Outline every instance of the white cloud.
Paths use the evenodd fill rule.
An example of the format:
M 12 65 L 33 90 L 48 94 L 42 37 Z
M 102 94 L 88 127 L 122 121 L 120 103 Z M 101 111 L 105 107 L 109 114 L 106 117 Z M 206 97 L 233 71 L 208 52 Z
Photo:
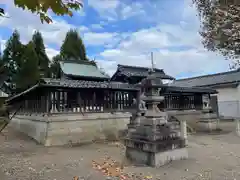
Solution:
M 162 50 L 154 52 L 154 60 L 156 68 L 164 69 L 166 73 L 176 77 L 184 75 L 184 73 L 189 74 L 196 75 L 200 75 L 213 72 L 225 71 L 228 67 L 228 62 L 223 59 L 222 57 L 218 56 L 213 53 L 207 52 L 206 50 L 202 51 L 197 49 L 193 49 L 189 50 L 178 51 L 174 52 L 169 50 Z M 110 63 L 113 65 L 108 67 L 109 72 L 113 72 L 116 68 L 116 64 L 123 64 L 127 65 L 151 67 L 150 54 L 143 53 L 139 52 L 139 54 L 134 54 L 126 49 L 124 50 L 114 49 L 112 50 L 107 50 L 101 53 L 102 57 L 106 60 L 112 61 L 117 63 Z
M 117 0 L 100 0 L 102 1 L 96 0 L 88 0 L 88 5 L 92 7 L 98 11 L 102 11 L 112 9 L 118 8 L 116 7 L 119 5 L 119 1 Z
M 91 27 L 92 29 L 99 30 L 103 29 L 102 25 L 100 24 L 92 24 Z
M 32 34 L 35 30 L 39 30 L 42 33 L 45 43 L 53 43 L 57 45 L 60 45 L 65 37 L 67 31 L 72 28 L 76 28 L 79 32 L 83 32 L 88 31 L 88 28 L 84 26 L 77 27 L 67 23 L 66 21 L 62 20 L 54 20 L 53 18 L 53 23 L 51 24 L 45 24 L 47 23 L 42 24 L 38 16 L 27 11 L 23 11 L 23 10 L 14 6 L 12 1 L 7 1 L 5 0 L 4 3 L 6 7 L 5 10 L 9 15 L 10 18 L 4 18 L 0 19 L 0 27 L 7 27 L 13 30 L 13 29 L 17 29 L 19 32 L 23 41 L 29 41 L 31 38 Z
M 5 48 L 5 46 L 6 40 L 2 39 L 1 38 L 0 36 L 0 55 L 2 53 Z
M 52 58 L 58 54 L 60 52 L 56 50 L 48 47 L 46 47 L 46 53 L 51 61 L 52 59 Z
M 196 16 L 196 10 L 187 3 L 186 3 L 183 12 L 178 16 L 182 17 L 179 24 L 164 24 L 160 23 L 154 27 L 141 29 L 133 33 L 127 38 L 121 42 L 117 48 L 113 49 L 108 49 L 100 54 L 103 59 L 115 62 L 115 63 L 108 64 L 108 72 L 113 72 L 116 68 L 116 64 L 121 64 L 150 67 L 150 52 L 154 50 L 154 59 L 156 67 L 164 69 L 166 73 L 176 77 L 182 76 L 182 77 L 191 75 L 193 76 L 211 73 L 224 71 L 228 70 L 228 65 L 229 61 L 226 61 L 225 58 L 213 52 L 209 52 L 202 47 L 201 38 L 198 32 L 199 28 L 199 22 Z
M 119 0 L 88 0 L 88 5 L 95 9 L 100 15 L 103 18 L 107 19 L 108 21 L 112 21 L 116 20 L 117 16 L 116 10 L 120 3 Z
M 67 31 L 71 28 L 77 28 L 84 40 L 88 48 L 92 48 L 105 47 L 106 49 L 101 53 L 96 55 L 98 64 L 105 69 L 108 73 L 112 74 L 116 68 L 116 64 L 121 64 L 150 67 L 150 52 L 154 50 L 154 59 L 157 67 L 162 68 L 169 74 L 173 76 L 182 76 L 186 73 L 196 75 L 227 70 L 228 66 L 228 62 L 222 57 L 212 52 L 205 51 L 201 43 L 201 39 L 198 33 L 199 27 L 199 22 L 196 16 L 196 10 L 189 6 L 189 0 L 185 0 L 184 9 L 178 7 L 174 7 L 169 11 L 174 12 L 175 8 L 181 20 L 177 23 L 167 24 L 158 22 L 159 17 L 163 16 L 159 2 L 152 5 L 160 7 L 153 7 L 154 12 L 148 12 L 140 2 L 127 6 L 118 0 L 88 0 L 88 5 L 95 9 L 103 19 L 110 21 L 119 19 L 119 14 L 122 19 L 133 17 L 140 19 L 144 14 L 144 20 L 150 20 L 145 22 L 141 21 L 133 21 L 133 26 L 139 23 L 157 22 L 157 25 L 147 28 L 140 29 L 134 32 L 117 33 L 111 32 L 91 32 L 90 28 L 83 26 L 77 27 L 62 20 L 54 20 L 53 24 L 41 24 L 39 17 L 30 13 L 14 7 L 11 1 L 5 0 L 6 10 L 11 18 L 0 19 L 0 27 L 7 27 L 11 29 L 18 29 L 20 33 L 23 42 L 27 42 L 31 37 L 34 30 L 38 30 L 42 32 L 43 37 L 46 44 L 52 43 L 60 46 L 64 38 Z M 109 22 L 102 21 L 97 24 L 93 24 L 89 26 L 96 30 L 102 30 L 103 26 L 107 26 Z M 47 46 L 46 51 L 50 58 L 59 52 Z M 155 10 L 157 14 L 154 16 Z M 187 49 L 185 47 L 192 47 Z M 92 57 L 96 56 L 91 54 Z
M 166 33 L 163 33 L 156 28 L 148 28 L 150 29 L 145 29 L 132 33 L 132 35 L 126 40 L 121 42 L 120 44 L 120 48 L 123 49 L 127 49 L 130 51 L 137 53 L 150 52 L 151 49 L 156 48 L 160 48 L 168 46 L 172 45 L 171 44 Z
M 134 16 L 144 15 L 145 13 L 145 12 L 144 8 L 142 4 L 138 2 L 134 2 L 134 3 L 129 4 L 131 5 L 126 5 L 122 8 L 121 13 L 122 19 L 127 19 Z
M 117 35 L 119 34 L 115 33 L 107 33 L 109 32 L 102 33 L 88 32 L 84 34 L 84 40 L 87 45 L 93 45 L 91 46 L 101 45 L 106 45 L 111 44 L 111 45 L 115 43 L 118 39 Z

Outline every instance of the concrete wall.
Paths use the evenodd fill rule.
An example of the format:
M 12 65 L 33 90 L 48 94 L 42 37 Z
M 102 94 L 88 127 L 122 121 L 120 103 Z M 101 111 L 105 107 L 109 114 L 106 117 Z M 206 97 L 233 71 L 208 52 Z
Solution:
M 232 118 L 239 117 L 239 101 L 220 101 L 222 102 L 218 102 L 219 111 L 219 115 L 224 117 L 227 118 Z
M 32 116 L 17 115 L 11 120 L 10 126 L 20 131 L 25 133 L 34 139 L 38 142 L 46 146 L 60 145 L 69 144 L 76 144 L 87 143 L 93 141 L 107 139 L 114 139 L 118 138 L 121 132 L 127 129 L 127 124 L 129 123 L 130 113 L 94 113 L 82 115 L 80 114 L 71 114 L 57 114 L 49 116 L 31 115 Z
M 240 90 L 239 86 L 236 88 L 237 87 L 233 88 L 230 87 L 226 88 L 220 88 L 216 89 L 218 92 L 217 96 L 218 98 L 218 104 L 219 114 L 220 116 L 229 117 L 239 117 L 240 113 L 239 105 L 240 95 Z

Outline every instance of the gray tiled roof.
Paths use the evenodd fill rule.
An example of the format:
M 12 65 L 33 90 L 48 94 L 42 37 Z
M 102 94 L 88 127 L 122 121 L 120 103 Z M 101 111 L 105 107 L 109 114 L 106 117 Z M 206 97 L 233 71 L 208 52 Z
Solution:
M 77 76 L 88 77 L 92 77 L 103 78 L 108 79 L 109 77 L 101 72 L 97 67 L 91 64 L 83 63 L 70 62 L 64 61 L 66 62 L 61 61 L 63 62 L 60 62 L 61 70 L 62 70 L 64 74 L 69 75 Z
M 92 81 L 78 80 L 58 79 L 46 78 L 42 78 L 39 83 L 24 91 L 20 93 L 9 98 L 6 102 L 9 102 L 16 98 L 17 98 L 37 88 L 42 87 L 47 87 L 72 88 L 80 88 L 78 89 L 85 88 L 98 88 L 107 89 L 124 90 L 137 91 L 138 89 L 133 85 L 125 83 L 113 82 L 108 81 L 102 82 Z
M 208 75 L 200 76 L 191 78 L 181 79 L 175 81 L 170 85 L 177 86 L 185 87 L 204 86 L 211 86 L 224 84 L 231 83 L 239 83 L 240 79 L 240 71 L 239 69 L 237 70 L 220 73 Z
M 144 77 L 148 76 L 149 68 L 145 67 L 131 66 L 118 64 L 118 68 L 116 73 L 120 75 L 124 75 L 129 77 L 132 76 Z M 154 68 L 154 70 L 158 77 L 164 79 L 174 79 L 174 78 L 168 75 L 166 75 L 164 71 L 163 70 L 163 69 Z
M 135 86 L 130 84 L 124 83 L 112 82 L 108 81 L 102 82 L 93 81 L 77 80 L 59 79 L 43 78 L 41 82 L 41 85 L 50 86 L 61 87 L 78 88 L 95 88 L 112 89 L 129 90 L 137 90 Z
M 217 91 L 211 88 L 195 87 L 181 87 L 173 86 L 169 86 L 167 87 L 166 88 L 166 92 L 178 92 L 193 93 L 208 93 L 206 94 L 210 93 L 213 94 L 217 93 Z

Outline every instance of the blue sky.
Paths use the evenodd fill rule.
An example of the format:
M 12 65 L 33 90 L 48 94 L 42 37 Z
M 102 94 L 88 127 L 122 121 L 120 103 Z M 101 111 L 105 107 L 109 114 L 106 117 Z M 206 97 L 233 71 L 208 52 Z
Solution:
M 222 56 L 204 49 L 201 43 L 201 39 L 198 33 L 199 29 L 199 20 L 195 9 L 190 0 L 93 0 L 84 0 L 84 8 L 79 12 L 74 12 L 74 17 L 59 17 L 51 14 L 53 21 L 52 25 L 42 24 L 37 16 L 30 13 L 14 7 L 11 1 L 7 0 L 0 1 L 0 7 L 4 7 L 10 18 L 0 18 L 0 31 L 1 49 L 3 49 L 5 42 L 11 34 L 14 29 L 17 29 L 20 33 L 22 43 L 27 43 L 31 38 L 33 31 L 38 30 L 42 32 L 46 46 L 47 53 L 50 58 L 57 54 L 67 31 L 71 28 L 77 29 L 85 44 L 89 58 L 94 59 L 98 62 L 98 65 L 110 74 L 114 72 L 118 64 L 134 65 L 139 66 L 150 66 L 150 52 L 154 51 L 154 61 L 156 67 L 164 69 L 166 73 L 179 78 L 200 75 L 228 70 L 228 63 Z

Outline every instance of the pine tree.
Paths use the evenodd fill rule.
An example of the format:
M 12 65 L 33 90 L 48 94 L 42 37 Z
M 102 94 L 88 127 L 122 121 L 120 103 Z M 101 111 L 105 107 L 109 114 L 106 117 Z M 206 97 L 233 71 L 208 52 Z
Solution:
M 15 77 L 16 87 L 17 91 L 21 91 L 26 89 L 30 87 L 36 83 L 39 79 L 40 78 L 40 74 L 38 64 L 39 64 L 38 60 L 37 55 L 34 49 L 34 44 L 33 42 L 29 42 L 24 48 L 24 52 L 21 59 L 21 65 L 19 71 Z
M 6 46 L 3 52 L 2 59 L 3 63 L 7 70 L 9 77 L 9 81 L 11 82 L 13 78 L 13 77 L 17 72 L 20 66 L 20 63 L 21 57 L 23 53 L 23 46 L 20 41 L 20 37 L 19 33 L 15 30 L 12 35 L 8 40 L 6 44 Z
M 6 79 L 6 68 L 4 66 L 4 62 L 3 64 L 1 53 L 0 56 L 0 88 L 1 86 Z
M 51 65 L 50 64 L 51 77 L 56 78 L 60 78 L 60 62 L 62 59 L 63 58 L 59 55 L 57 55 L 53 57 Z
M 43 72 L 43 77 L 49 77 L 49 59 L 46 53 L 44 42 L 41 34 L 39 31 L 36 31 L 33 35 L 32 40 L 37 57 L 39 64 L 39 68 L 41 72 L 42 74 Z
M 86 50 L 82 40 L 77 31 L 75 30 L 71 30 L 67 32 L 65 39 L 61 47 L 60 54 L 64 59 L 68 59 L 83 60 L 87 60 L 86 54 Z

